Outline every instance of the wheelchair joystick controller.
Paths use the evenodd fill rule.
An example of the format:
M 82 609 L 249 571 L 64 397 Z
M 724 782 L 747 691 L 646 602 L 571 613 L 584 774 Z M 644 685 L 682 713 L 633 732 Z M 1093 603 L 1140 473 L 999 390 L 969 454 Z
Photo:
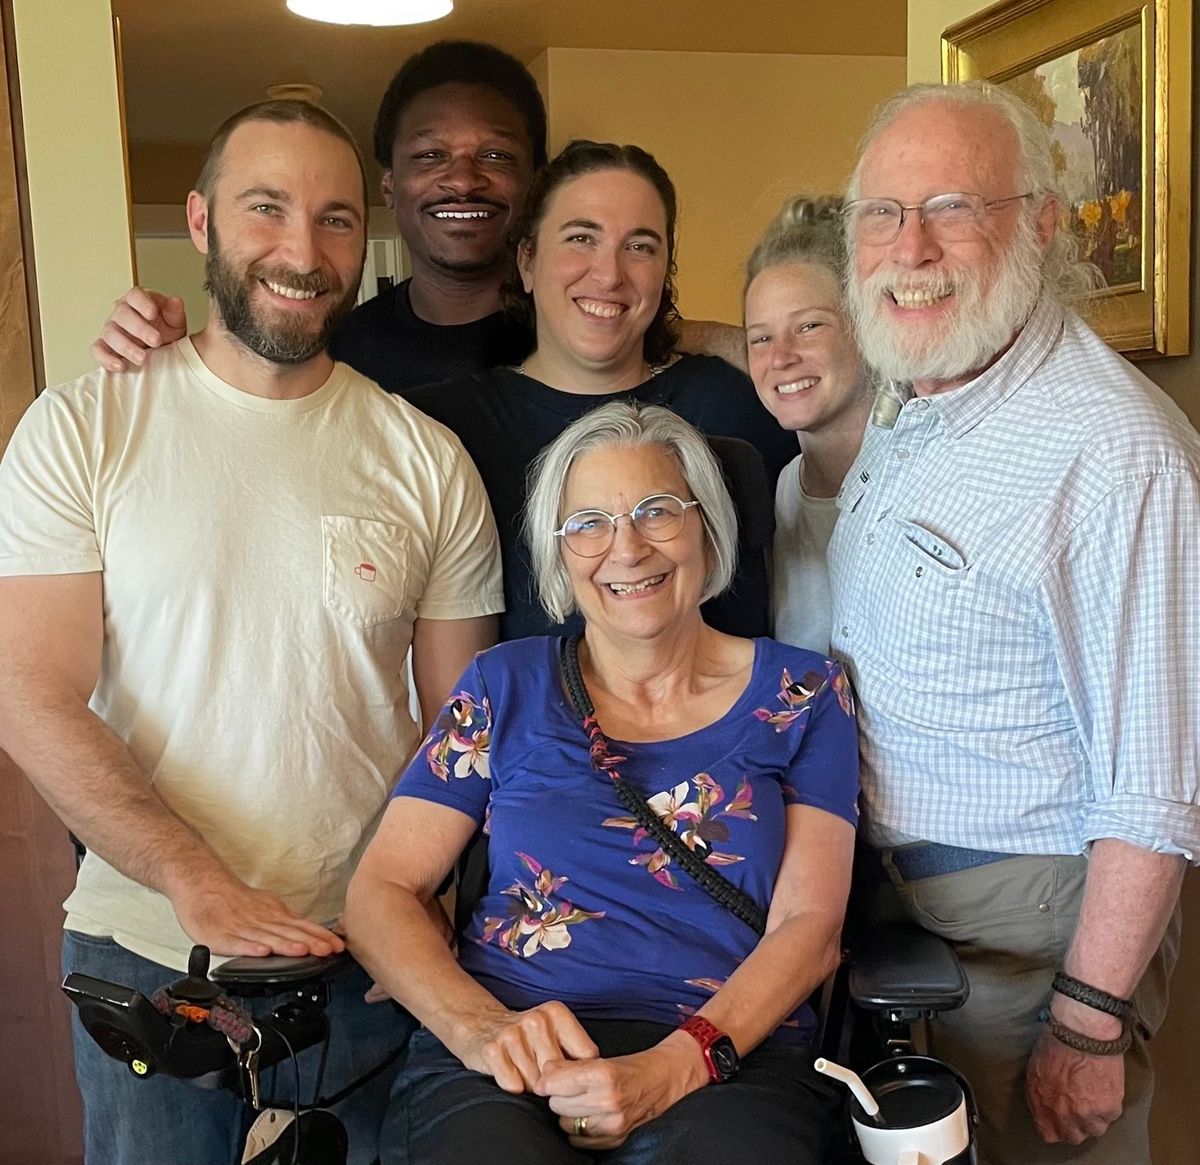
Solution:
M 168 996 L 174 1003 L 191 1004 L 204 1008 L 210 1007 L 217 999 L 221 993 L 219 987 L 209 979 L 209 971 L 211 956 L 209 948 L 202 945 L 194 945 L 189 955 L 187 975 L 171 984 L 165 989 Z
M 154 1001 L 130 987 L 75 973 L 68 974 L 62 988 L 77 1008 L 84 1028 L 107 1054 L 125 1063 L 136 1077 L 147 1078 L 159 1072 L 216 1087 L 221 1086 L 220 1074 L 228 1069 L 233 1054 L 225 1036 L 204 1022 L 221 995 L 220 986 L 207 980 L 210 953 L 207 947 L 195 946 L 190 953 L 187 975 L 156 993 Z

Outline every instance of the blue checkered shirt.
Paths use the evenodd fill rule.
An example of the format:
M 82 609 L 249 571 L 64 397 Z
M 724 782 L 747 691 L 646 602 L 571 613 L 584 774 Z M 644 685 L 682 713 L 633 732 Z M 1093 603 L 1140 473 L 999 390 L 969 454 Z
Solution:
M 844 662 L 858 691 L 867 836 L 878 844 L 901 836 L 1004 852 L 1076 854 L 1100 837 L 1200 860 L 1200 436 L 1162 392 L 1110 349 L 1077 317 L 1042 302 L 1010 349 L 989 370 L 958 390 L 918 399 L 903 385 L 890 388 L 903 404 L 893 427 L 869 423 L 863 447 L 839 494 L 840 517 L 830 546 L 834 653 Z

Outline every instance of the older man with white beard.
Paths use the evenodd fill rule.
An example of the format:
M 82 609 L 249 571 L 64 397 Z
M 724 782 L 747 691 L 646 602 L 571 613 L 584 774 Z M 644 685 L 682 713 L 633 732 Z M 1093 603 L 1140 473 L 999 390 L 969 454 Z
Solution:
M 1173 404 L 1064 306 L 1064 290 L 1081 276 L 1057 227 L 1060 209 L 1047 134 L 1027 107 L 995 88 L 918 86 L 885 102 L 871 126 L 848 193 L 849 301 L 866 359 L 889 384 L 839 498 L 841 516 L 830 548 L 835 651 L 847 664 L 860 695 L 866 840 L 876 906 L 889 900 L 924 926 L 954 941 L 971 981 L 971 1001 L 939 1024 L 939 1049 L 971 1077 L 981 1110 L 980 1158 L 989 1165 L 1071 1161 L 1149 1163 L 1147 1120 L 1153 1082 L 1145 1042 L 1161 1022 L 1178 936 L 1178 894 L 1185 863 L 1200 860 L 1197 754 L 1200 671 L 1200 438 Z

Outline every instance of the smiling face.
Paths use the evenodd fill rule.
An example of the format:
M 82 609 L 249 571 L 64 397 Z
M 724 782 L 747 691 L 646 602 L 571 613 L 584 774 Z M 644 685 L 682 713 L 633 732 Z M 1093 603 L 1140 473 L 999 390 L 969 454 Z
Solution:
M 365 242 L 365 215 L 361 168 L 349 144 L 309 124 L 251 121 L 238 125 L 223 147 L 211 200 L 193 191 L 188 202 L 189 229 L 198 248 L 206 254 L 206 285 L 223 328 L 253 353 L 275 364 L 298 365 L 319 356 L 337 325 L 354 304 L 361 276 Z
M 668 269 L 668 229 L 664 204 L 651 182 L 626 169 L 608 169 L 581 175 L 562 184 L 549 196 L 532 244 L 523 244 L 518 250 L 518 263 L 524 288 L 534 299 L 538 354 L 561 367 L 635 375 L 643 364 L 643 339 L 660 305 Z
M 507 256 L 507 234 L 521 211 L 533 173 L 532 147 L 524 121 L 511 101 L 488 87 L 448 82 L 414 96 L 398 118 L 390 168 L 383 175 L 383 190 L 416 269 L 432 267 L 446 272 L 470 275 L 501 270 Z
M 1004 350 L 1031 310 L 1039 293 L 1041 256 L 1053 233 L 1058 209 L 1052 199 L 1030 213 L 1028 201 L 1015 200 L 988 209 L 968 237 L 947 242 L 922 224 L 919 213 L 909 210 L 897 239 L 887 244 L 867 244 L 851 235 L 852 267 L 848 297 L 864 357 L 884 376 L 926 384 L 930 391 L 963 383 Z M 870 144 L 857 173 L 858 198 L 889 198 L 912 207 L 935 194 L 966 192 L 982 195 L 986 200 L 1011 199 L 1026 192 L 1016 133 L 1001 113 L 992 108 L 933 101 L 903 110 Z
M 698 508 L 690 508 L 678 535 L 665 542 L 651 542 L 640 535 L 628 517 L 620 517 L 610 550 L 597 558 L 583 558 L 562 546 L 562 558 L 578 606 L 590 628 L 608 637 L 646 639 L 678 628 L 689 619 L 699 619 L 699 605 L 709 567 L 708 543 Z M 611 514 L 628 513 L 644 498 L 668 492 L 686 501 L 693 499 L 675 456 L 659 445 L 634 447 L 610 446 L 579 457 L 568 473 L 559 518 L 586 509 L 601 509 Z
M 826 266 L 807 263 L 790 263 L 766 268 L 755 277 L 747 290 L 745 308 L 749 371 L 761 400 L 783 428 L 792 431 L 816 431 L 845 414 L 866 391 L 866 374 L 842 308 L 841 290 L 836 275 Z

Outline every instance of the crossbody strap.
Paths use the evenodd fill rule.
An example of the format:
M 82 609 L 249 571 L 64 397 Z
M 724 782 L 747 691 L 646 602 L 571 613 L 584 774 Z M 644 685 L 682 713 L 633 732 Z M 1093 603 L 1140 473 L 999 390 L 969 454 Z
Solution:
M 589 739 L 589 753 L 592 767 L 607 774 L 611 779 L 618 798 L 643 829 L 658 843 L 665 853 L 711 897 L 751 928 L 761 937 L 766 930 L 766 912 L 747 894 L 701 858 L 671 829 L 663 823 L 653 808 L 619 773 L 615 766 L 626 758 L 614 755 L 595 715 L 595 710 L 585 685 L 578 659 L 579 635 L 574 635 L 565 640 L 561 661 L 562 679 L 569 699 Z

